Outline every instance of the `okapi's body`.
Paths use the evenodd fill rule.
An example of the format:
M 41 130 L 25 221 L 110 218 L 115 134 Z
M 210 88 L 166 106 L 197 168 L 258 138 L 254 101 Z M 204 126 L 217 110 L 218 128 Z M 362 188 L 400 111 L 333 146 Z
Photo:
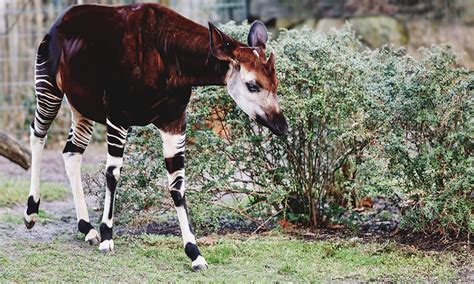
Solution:
M 252 26 L 249 36 L 250 47 L 229 37 L 212 26 L 208 29 L 193 22 L 160 5 L 150 4 L 114 7 L 90 5 L 76 6 L 70 9 L 56 21 L 38 48 L 35 78 L 37 105 L 34 121 L 31 126 L 32 172 L 30 195 L 25 213 L 25 223 L 30 229 L 36 221 L 39 205 L 39 164 L 47 132 L 59 109 L 65 93 L 72 112 L 72 125 L 69 137 L 63 152 L 66 170 L 71 184 L 76 208 L 79 231 L 85 234 L 86 241 L 100 244 L 100 251 L 113 251 L 112 233 L 114 196 L 122 165 L 123 152 L 128 128 L 134 125 L 155 124 L 159 129 L 162 137 L 170 190 L 178 214 L 186 253 L 192 260 L 194 269 L 206 268 L 207 264 L 199 252 L 188 219 L 184 197 L 184 176 L 185 112 L 193 86 L 210 85 L 227 85 L 230 94 L 249 116 L 268 127 L 276 134 L 283 134 L 288 128 L 276 100 L 276 80 L 273 55 L 266 61 L 264 52 L 267 36 L 265 27 L 258 22 Z M 82 155 L 90 140 L 95 122 L 106 124 L 108 149 L 106 170 L 107 188 L 103 217 L 99 235 L 90 223 L 81 183 L 80 170 Z
M 183 114 L 189 99 L 192 86 L 216 84 L 223 85 L 229 66 L 228 62 L 218 60 L 209 54 L 209 30 L 165 8 L 155 5 L 149 5 L 114 7 L 85 5 L 72 8 L 55 24 L 49 34 L 51 38 L 49 59 L 55 61 L 52 72 L 57 71 L 59 88 L 66 94 L 69 103 L 84 116 L 97 122 L 105 123 L 106 114 L 119 117 L 121 123 L 128 125 L 146 125 L 152 122 L 161 128 L 176 120 Z

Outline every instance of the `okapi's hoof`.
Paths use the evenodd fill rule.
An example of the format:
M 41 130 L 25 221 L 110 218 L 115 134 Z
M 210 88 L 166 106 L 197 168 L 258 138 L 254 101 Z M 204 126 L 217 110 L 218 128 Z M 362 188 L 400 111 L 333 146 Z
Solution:
M 193 271 L 198 272 L 196 271 L 207 270 L 209 268 L 207 263 L 203 257 L 202 256 L 198 256 L 192 263 L 192 267 Z
M 87 235 L 86 234 L 85 241 L 90 243 L 92 245 L 97 245 L 99 244 L 101 239 L 99 234 L 95 229 L 91 229 Z
M 103 253 L 114 253 L 114 245 L 113 240 L 105 240 L 101 242 L 99 246 L 99 251 Z
M 36 222 L 32 221 L 28 222 L 25 218 L 24 220 L 24 223 L 27 229 L 32 229 L 34 227 L 35 223 Z
M 35 213 L 28 215 L 26 209 L 23 217 L 24 223 L 27 229 L 32 229 L 34 226 L 38 218 L 38 215 Z
M 25 209 L 24 214 L 24 223 L 28 230 L 29 229 L 33 228 L 34 225 L 38 218 L 38 214 L 39 210 L 40 201 L 38 198 L 38 202 L 35 202 L 33 196 L 29 196 L 28 198 L 26 211 Z

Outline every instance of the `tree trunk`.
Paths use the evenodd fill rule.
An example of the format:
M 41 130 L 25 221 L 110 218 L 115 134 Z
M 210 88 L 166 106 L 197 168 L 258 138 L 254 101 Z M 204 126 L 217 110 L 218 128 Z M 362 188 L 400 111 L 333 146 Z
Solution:
M 5 157 L 11 161 L 17 164 L 26 170 L 31 166 L 31 154 L 28 148 L 18 142 L 6 134 L 0 131 L 0 155 Z

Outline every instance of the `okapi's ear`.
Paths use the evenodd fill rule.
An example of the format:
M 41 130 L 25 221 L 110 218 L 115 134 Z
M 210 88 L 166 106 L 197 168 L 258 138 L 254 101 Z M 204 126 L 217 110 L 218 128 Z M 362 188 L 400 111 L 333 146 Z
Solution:
M 272 51 L 268 59 L 266 65 L 268 69 L 272 72 L 274 72 L 275 68 L 275 56 L 273 52 L 274 51 Z
M 235 59 L 235 57 L 233 53 L 237 46 L 235 43 L 235 40 L 221 31 L 214 25 L 209 21 L 210 43 L 210 49 L 212 54 L 217 58 L 221 60 L 231 61 Z
M 261 22 L 259 21 L 255 21 L 251 26 L 248 36 L 248 45 L 251 47 L 259 47 L 265 50 L 266 44 L 268 40 L 268 34 L 266 26 Z

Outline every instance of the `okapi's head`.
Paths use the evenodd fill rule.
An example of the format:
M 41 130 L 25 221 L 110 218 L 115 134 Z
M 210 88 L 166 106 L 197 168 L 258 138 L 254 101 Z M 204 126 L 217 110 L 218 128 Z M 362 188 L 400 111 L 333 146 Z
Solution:
M 230 62 L 230 67 L 226 77 L 227 91 L 241 109 L 251 118 L 255 120 L 260 124 L 268 128 L 276 135 L 283 135 L 287 132 L 288 126 L 287 122 L 280 108 L 277 97 L 277 86 L 278 82 L 275 70 L 275 57 L 273 53 L 267 59 L 265 54 L 266 44 L 268 37 L 267 29 L 262 22 L 256 21 L 251 26 L 248 36 L 248 46 L 232 38 L 216 28 L 213 24 L 209 23 L 210 39 L 210 48 L 213 55 L 218 59 Z

